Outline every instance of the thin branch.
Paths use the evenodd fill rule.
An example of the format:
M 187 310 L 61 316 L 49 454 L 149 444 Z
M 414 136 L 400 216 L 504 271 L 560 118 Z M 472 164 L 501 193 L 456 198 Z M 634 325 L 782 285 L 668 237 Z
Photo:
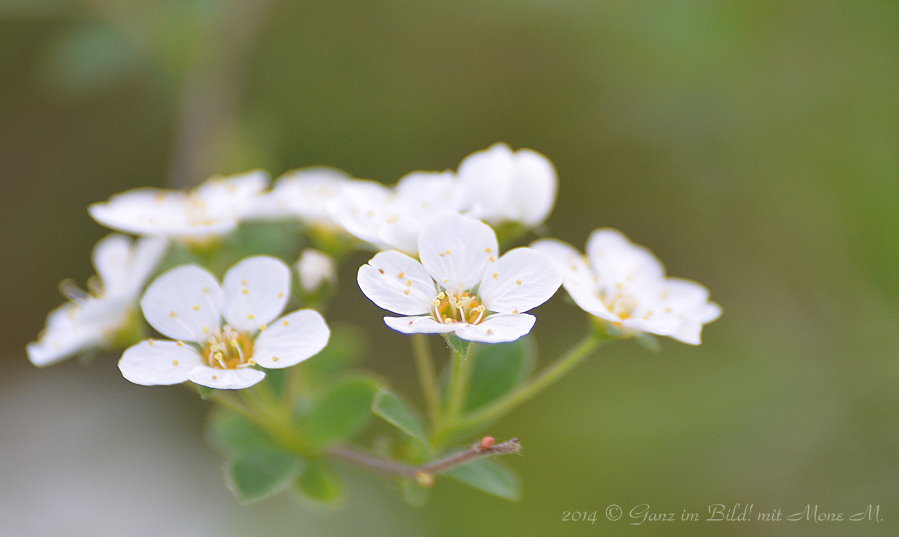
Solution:
M 520 453 L 521 447 L 519 439 L 515 438 L 499 444 L 493 444 L 493 437 L 485 437 L 468 449 L 420 466 L 413 466 L 373 455 L 365 451 L 347 446 L 340 446 L 332 448 L 328 453 L 332 456 L 389 476 L 404 477 L 414 479 L 422 486 L 428 486 L 433 483 L 433 476 L 447 471 L 470 462 L 476 459 L 488 456 Z

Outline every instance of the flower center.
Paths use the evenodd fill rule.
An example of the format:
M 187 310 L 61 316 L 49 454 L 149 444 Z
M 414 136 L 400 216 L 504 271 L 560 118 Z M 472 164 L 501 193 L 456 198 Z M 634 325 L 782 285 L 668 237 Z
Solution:
M 475 325 L 481 322 L 485 315 L 486 307 L 480 303 L 479 297 L 466 291 L 458 295 L 442 292 L 433 300 L 433 316 L 439 322 L 444 324 L 455 323 L 463 323 Z
M 607 306 L 609 310 L 623 320 L 630 318 L 638 305 L 638 301 L 633 296 L 625 294 L 619 290 L 618 292 L 613 295 L 608 293 L 604 290 L 599 292 L 599 299 Z
M 253 340 L 246 335 L 225 325 L 220 332 L 210 335 L 203 348 L 202 355 L 209 366 L 218 369 L 236 369 L 256 364 L 252 359 L 253 351 Z

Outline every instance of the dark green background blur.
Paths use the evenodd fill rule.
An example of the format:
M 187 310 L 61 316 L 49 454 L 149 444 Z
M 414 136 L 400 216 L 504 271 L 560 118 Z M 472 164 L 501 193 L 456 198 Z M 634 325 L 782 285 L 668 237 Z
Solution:
M 642 1 L 622 0 L 366 1 L 297 2 L 0 0 L 0 161 L 3 176 L 0 293 L 3 297 L 0 396 L 0 521 L 7 535 L 732 535 L 896 535 L 899 500 L 897 212 L 899 196 L 899 9 L 894 1 Z M 107 232 L 87 217 L 86 205 L 129 187 L 197 182 L 208 174 L 264 167 L 274 173 L 322 162 L 390 183 L 409 170 L 455 168 L 462 157 L 495 141 L 534 148 L 551 157 L 561 177 L 558 205 L 548 222 L 551 233 L 580 247 L 593 227 L 614 226 L 656 251 L 671 273 L 705 282 L 725 311 L 697 349 L 665 340 L 658 355 L 627 342 L 605 348 L 574 374 L 494 427 L 495 437 L 522 436 L 526 456 L 508 461 L 525 479 L 525 500 L 512 504 L 442 481 L 428 507 L 407 508 L 390 484 L 349 468 L 347 509 L 327 516 L 300 510 L 287 496 L 241 508 L 223 487 L 218 458 L 201 440 L 206 405 L 183 390 L 132 386 L 119 376 L 113 356 L 101 356 L 87 369 L 74 360 L 44 371 L 30 367 L 22 350 L 60 300 L 55 284 L 68 276 L 81 283 L 90 275 L 89 248 Z M 705 511 L 707 504 L 737 502 L 791 513 L 817 503 L 823 510 L 852 513 L 880 503 L 884 523 L 612 523 L 602 517 L 604 506 L 649 504 L 655 512 Z M 374 335 L 367 365 L 417 399 L 407 340 L 382 326 L 379 311 L 358 293 L 348 265 L 335 315 L 359 321 Z M 581 336 L 582 318 L 559 298 L 538 310 L 537 336 L 543 363 Z M 597 525 L 561 521 L 563 511 L 600 510 Z

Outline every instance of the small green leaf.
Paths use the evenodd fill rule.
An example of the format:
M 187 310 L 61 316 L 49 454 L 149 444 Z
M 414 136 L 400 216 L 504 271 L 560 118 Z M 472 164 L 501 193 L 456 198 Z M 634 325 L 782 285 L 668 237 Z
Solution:
M 214 393 L 214 389 L 206 386 L 200 385 L 196 385 L 198 393 L 202 400 L 208 400 L 210 396 Z
M 309 462 L 294 482 L 294 490 L 304 503 L 310 503 L 314 506 L 322 508 L 331 509 L 339 507 L 343 500 L 343 491 L 341 482 L 331 466 L 320 460 Z
M 523 338 L 509 343 L 482 345 L 471 359 L 475 360 L 470 380 L 465 410 L 469 412 L 477 409 L 509 392 L 526 379 L 534 369 L 535 361 L 533 346 L 529 338 Z
M 318 400 L 313 405 L 308 414 L 301 419 L 298 425 L 300 431 L 312 449 L 321 450 L 335 443 L 346 440 L 360 431 L 368 422 L 371 416 L 370 411 L 378 386 L 373 379 L 357 377 L 337 383 Z
M 263 449 L 245 453 L 232 462 L 226 464 L 225 470 L 228 487 L 242 502 L 252 502 L 260 500 L 275 494 L 287 487 L 297 476 L 303 465 L 301 460 L 296 457 L 281 451 L 267 450 Z
M 403 500 L 409 505 L 415 507 L 422 507 L 428 503 L 430 496 L 430 489 L 422 487 L 413 480 L 409 479 L 403 479 L 400 484 Z
M 454 333 L 447 333 L 449 334 L 444 334 L 444 338 L 453 351 L 457 352 L 463 356 L 466 356 L 470 347 L 471 342 L 460 338 Z
M 278 450 L 277 445 L 266 433 L 254 423 L 243 416 L 234 412 L 222 410 L 215 410 L 211 415 L 207 428 L 207 440 L 211 446 L 227 457 L 233 459 L 257 450 Z
M 486 493 L 497 496 L 504 499 L 516 501 L 521 498 L 520 481 L 516 474 L 510 469 L 494 460 L 482 458 L 452 469 L 445 474 L 460 482 Z
M 372 412 L 393 425 L 411 437 L 427 446 L 427 435 L 423 421 L 413 408 L 397 395 L 387 390 L 382 388 L 376 394 L 371 408 Z

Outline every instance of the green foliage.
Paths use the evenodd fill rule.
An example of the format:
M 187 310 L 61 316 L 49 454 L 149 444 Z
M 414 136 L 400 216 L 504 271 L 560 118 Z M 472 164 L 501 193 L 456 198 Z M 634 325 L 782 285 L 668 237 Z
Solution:
M 386 389 L 382 388 L 376 393 L 371 410 L 377 415 L 403 432 L 424 445 L 428 444 L 427 435 L 424 423 L 416 411 L 397 395 Z
M 258 449 L 243 453 L 225 465 L 226 479 L 229 489 L 243 502 L 251 502 L 260 500 L 275 494 L 286 488 L 297 476 L 304 466 L 299 458 L 279 450 Z
M 473 411 L 506 394 L 527 379 L 534 369 L 535 363 L 534 347 L 529 338 L 523 338 L 509 343 L 485 345 L 479 346 L 471 359 L 475 359 L 469 384 L 468 395 L 464 408 L 466 412 Z
M 516 501 L 521 498 L 521 489 L 519 477 L 511 470 L 494 459 L 481 458 L 448 471 L 445 475 L 478 490 L 504 499 Z
M 373 402 L 378 386 L 373 379 L 358 377 L 336 383 L 319 399 L 315 402 L 309 411 L 298 423 L 298 429 L 305 439 L 309 448 L 316 451 L 322 450 L 333 444 L 347 440 L 359 432 L 369 422 Z
M 339 478 L 331 466 L 324 460 L 309 460 L 293 484 L 293 490 L 304 504 L 309 504 L 315 507 L 327 509 L 339 508 L 343 502 L 343 488 Z
M 214 448 L 222 453 L 226 458 L 235 459 L 258 450 L 278 450 L 277 445 L 266 432 L 253 422 L 241 415 L 234 412 L 219 409 L 212 413 L 207 428 L 207 440 Z

